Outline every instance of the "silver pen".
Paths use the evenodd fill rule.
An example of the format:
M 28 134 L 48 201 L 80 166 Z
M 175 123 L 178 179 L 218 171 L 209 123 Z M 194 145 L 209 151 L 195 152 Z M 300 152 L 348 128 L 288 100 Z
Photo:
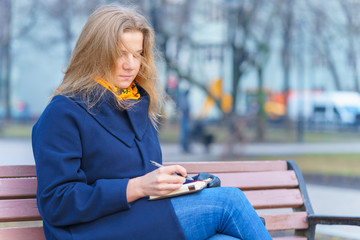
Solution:
M 161 168 L 159 167 L 164 167 L 164 166 L 154 161 L 151 161 L 150 159 L 150 163 L 155 166 Z M 195 180 L 191 177 L 187 175 L 188 176 L 185 176 L 186 179 L 190 181 L 194 181 Z M 183 177 L 179 172 L 175 172 L 175 174 Z

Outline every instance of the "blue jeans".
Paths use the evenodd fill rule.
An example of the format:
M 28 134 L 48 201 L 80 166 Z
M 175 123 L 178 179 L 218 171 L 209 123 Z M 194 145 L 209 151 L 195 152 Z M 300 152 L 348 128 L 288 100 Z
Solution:
M 272 239 L 256 212 L 243 193 L 243 192 L 236 188 L 222 187 L 220 188 L 207 188 L 197 193 L 176 197 L 171 199 L 172 204 L 179 221 L 187 240 L 203 240 L 207 239 L 216 240 L 234 239 L 251 240 L 265 240 Z

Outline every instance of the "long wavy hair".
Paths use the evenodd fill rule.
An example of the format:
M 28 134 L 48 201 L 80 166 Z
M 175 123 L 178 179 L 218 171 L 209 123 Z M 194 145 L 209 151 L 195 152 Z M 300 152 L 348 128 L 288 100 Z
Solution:
M 73 51 L 71 59 L 65 73 L 62 83 L 58 86 L 53 95 L 80 96 L 90 109 L 96 104 L 107 90 L 99 85 L 95 80 L 99 78 L 107 80 L 112 78 L 115 67 L 116 61 L 121 55 L 120 49 L 121 37 L 124 32 L 140 31 L 143 35 L 143 52 L 140 56 L 136 56 L 141 58 L 141 66 L 139 72 L 134 81 L 144 89 L 149 94 L 150 102 L 148 113 L 153 124 L 156 128 L 164 98 L 164 94 L 159 81 L 156 65 L 155 56 L 154 32 L 147 21 L 144 16 L 132 9 L 116 6 L 104 6 L 97 9 L 89 18 L 84 26 Z M 126 102 L 117 99 L 117 107 L 121 109 L 126 109 L 130 106 Z M 98 94 L 100 90 L 101 94 Z

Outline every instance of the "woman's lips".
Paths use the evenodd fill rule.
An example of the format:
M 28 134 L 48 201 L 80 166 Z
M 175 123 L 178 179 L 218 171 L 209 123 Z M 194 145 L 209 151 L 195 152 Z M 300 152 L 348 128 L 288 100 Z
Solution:
M 133 76 L 131 75 L 120 75 L 120 77 L 125 79 L 129 79 Z

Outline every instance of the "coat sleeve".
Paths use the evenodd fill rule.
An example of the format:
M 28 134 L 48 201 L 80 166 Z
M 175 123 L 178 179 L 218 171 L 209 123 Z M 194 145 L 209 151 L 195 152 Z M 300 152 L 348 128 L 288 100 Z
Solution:
M 57 96 L 53 100 L 47 107 L 37 123 L 34 125 L 32 136 L 33 152 L 35 157 L 38 183 L 38 204 L 39 210 L 42 216 L 46 221 L 55 226 L 63 226 L 76 224 L 91 221 L 104 216 L 120 211 L 125 211 L 131 207 L 127 202 L 126 190 L 129 179 L 100 179 L 90 185 L 87 182 L 86 175 L 80 167 L 82 159 L 82 146 L 80 132 L 79 130 L 83 120 L 84 114 L 79 107 L 69 99 L 63 96 Z

